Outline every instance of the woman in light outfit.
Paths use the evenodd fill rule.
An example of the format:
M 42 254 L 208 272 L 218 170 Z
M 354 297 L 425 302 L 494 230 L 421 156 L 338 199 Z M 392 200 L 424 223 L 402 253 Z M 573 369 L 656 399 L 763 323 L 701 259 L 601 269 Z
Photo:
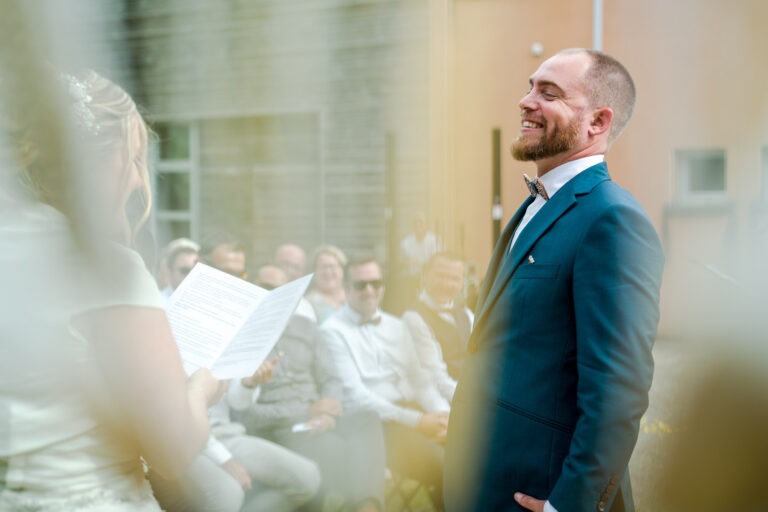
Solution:
M 28 90 L 42 89 L 37 81 L 33 87 L 9 72 L 0 86 L 0 172 L 5 186 L 0 195 L 0 454 L 0 510 L 103 512 L 160 511 L 145 480 L 142 461 L 169 478 L 181 474 L 208 440 L 207 407 L 219 399 L 223 386 L 204 369 L 187 379 L 164 312 L 163 301 L 153 279 L 138 254 L 130 246 L 150 212 L 150 183 L 147 165 L 147 128 L 127 92 L 92 71 L 79 74 L 51 78 L 50 93 L 61 89 L 68 116 L 59 115 L 56 102 L 46 95 L 37 97 Z M 64 157 L 75 154 L 78 158 L 68 162 Z M 84 169 L 67 174 L 66 169 Z

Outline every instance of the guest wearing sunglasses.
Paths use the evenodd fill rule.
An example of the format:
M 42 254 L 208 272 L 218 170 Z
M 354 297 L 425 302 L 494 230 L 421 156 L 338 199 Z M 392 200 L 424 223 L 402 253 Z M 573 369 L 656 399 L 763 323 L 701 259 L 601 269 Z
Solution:
M 344 511 L 352 512 L 378 512 L 384 510 L 385 464 L 384 436 L 378 415 L 371 411 L 346 411 L 342 406 L 342 383 L 327 352 L 317 339 L 318 321 L 312 306 L 308 300 L 302 298 L 272 352 L 272 357 L 279 360 L 272 373 L 272 379 L 262 385 L 257 401 L 249 408 L 236 414 L 239 422 L 245 425 L 249 434 L 270 439 L 316 462 L 320 468 L 322 479 L 320 491 L 314 500 L 302 509 L 307 512 L 322 511 L 329 495 L 345 503 Z M 286 283 L 288 278 L 282 269 L 273 265 L 265 265 L 257 269 L 255 283 L 264 288 L 271 289 Z
M 162 288 L 161 293 L 167 300 L 175 290 L 187 276 L 199 259 L 199 246 L 191 240 L 184 238 L 179 238 L 169 243 L 164 251 L 160 266 L 166 285 Z
M 381 265 L 372 257 L 361 257 L 349 261 L 345 268 L 344 277 L 348 303 L 319 327 L 320 338 L 330 354 L 344 385 L 344 410 L 366 410 L 376 412 L 383 422 L 388 467 L 399 474 L 413 478 L 425 484 L 433 490 L 437 508 L 441 510 L 443 444 L 446 436 L 449 404 L 440 394 L 420 365 L 410 334 L 405 324 L 396 317 L 379 310 L 385 289 Z

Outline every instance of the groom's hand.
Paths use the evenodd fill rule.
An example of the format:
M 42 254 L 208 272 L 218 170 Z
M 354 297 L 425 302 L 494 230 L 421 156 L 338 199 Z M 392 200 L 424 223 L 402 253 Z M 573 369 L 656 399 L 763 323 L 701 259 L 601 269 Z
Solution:
M 546 500 L 539 500 L 532 497 L 519 492 L 514 494 L 515 500 L 522 506 L 528 510 L 535 512 L 543 512 Z

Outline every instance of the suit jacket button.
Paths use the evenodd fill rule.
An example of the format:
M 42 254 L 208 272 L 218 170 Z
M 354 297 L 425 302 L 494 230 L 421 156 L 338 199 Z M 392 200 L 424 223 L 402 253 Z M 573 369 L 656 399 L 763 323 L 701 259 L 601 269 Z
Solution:
M 603 512 L 605 511 L 605 507 L 606 505 L 604 501 L 599 501 L 597 505 L 597 509 L 599 512 Z
M 468 344 L 468 352 L 472 354 L 476 353 L 478 349 L 478 345 L 477 342 L 473 341 Z
M 615 475 L 614 475 L 610 477 L 610 483 L 615 485 L 618 481 L 618 477 Z

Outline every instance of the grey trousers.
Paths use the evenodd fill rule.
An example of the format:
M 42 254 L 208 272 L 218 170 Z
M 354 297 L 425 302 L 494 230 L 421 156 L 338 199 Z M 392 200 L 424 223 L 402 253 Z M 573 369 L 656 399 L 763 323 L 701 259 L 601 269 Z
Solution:
M 286 512 L 295 510 L 313 497 L 320 486 L 320 473 L 315 463 L 279 445 L 260 438 L 242 434 L 229 436 L 217 434 L 217 439 L 221 441 L 251 476 L 253 488 L 246 492 L 231 475 L 206 455 L 200 455 L 179 480 L 166 480 L 150 471 L 150 479 L 156 498 L 166 512 Z
M 323 481 L 321 488 L 322 494 L 330 492 L 337 493 L 344 497 L 347 503 L 352 507 L 366 500 L 375 500 L 383 510 L 386 460 L 384 441 L 381 423 L 377 415 L 371 412 L 345 412 L 337 421 L 335 429 L 314 436 L 305 432 L 293 433 L 288 429 L 280 429 L 273 432 L 272 436 L 281 444 L 317 462 L 321 470 Z M 310 509 L 322 510 L 322 503 L 315 501 Z

